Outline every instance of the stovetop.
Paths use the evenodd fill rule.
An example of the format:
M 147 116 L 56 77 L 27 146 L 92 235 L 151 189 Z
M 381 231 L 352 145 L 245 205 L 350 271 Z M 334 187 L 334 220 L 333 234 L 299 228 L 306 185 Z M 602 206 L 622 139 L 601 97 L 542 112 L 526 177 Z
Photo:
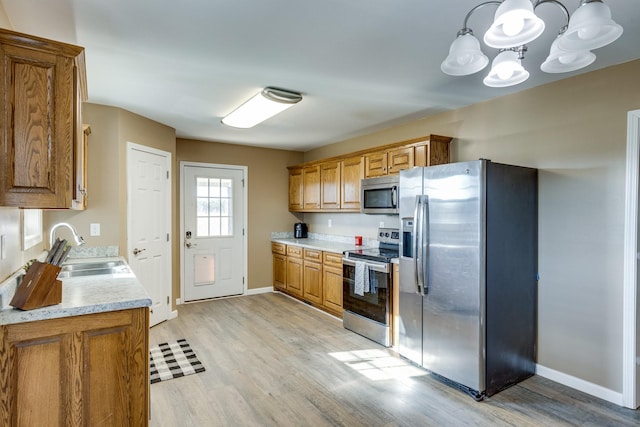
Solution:
M 399 254 L 399 230 L 397 229 L 380 228 L 378 231 L 379 248 L 368 248 L 356 249 L 345 251 L 344 255 L 348 258 L 361 259 L 380 262 L 390 262 L 394 258 L 398 258 Z

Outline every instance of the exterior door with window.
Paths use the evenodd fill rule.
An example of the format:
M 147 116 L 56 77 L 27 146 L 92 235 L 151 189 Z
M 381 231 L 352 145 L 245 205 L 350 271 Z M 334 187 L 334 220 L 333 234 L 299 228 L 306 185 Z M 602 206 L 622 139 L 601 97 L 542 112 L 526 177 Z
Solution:
M 244 181 L 245 169 L 232 166 L 196 166 L 192 164 L 183 164 L 183 237 L 183 253 L 184 301 L 188 301 L 243 294 L 245 265 L 244 234 Z

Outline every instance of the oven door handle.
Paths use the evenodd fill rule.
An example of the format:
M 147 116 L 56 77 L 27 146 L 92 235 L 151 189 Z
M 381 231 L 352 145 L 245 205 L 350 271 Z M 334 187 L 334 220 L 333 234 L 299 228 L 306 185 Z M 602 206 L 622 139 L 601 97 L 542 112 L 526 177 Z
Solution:
M 361 261 L 365 263 L 365 267 L 370 270 L 385 273 L 389 273 L 390 268 L 388 263 L 374 263 L 367 261 Z M 343 258 L 343 264 L 355 267 L 356 261 L 350 258 Z

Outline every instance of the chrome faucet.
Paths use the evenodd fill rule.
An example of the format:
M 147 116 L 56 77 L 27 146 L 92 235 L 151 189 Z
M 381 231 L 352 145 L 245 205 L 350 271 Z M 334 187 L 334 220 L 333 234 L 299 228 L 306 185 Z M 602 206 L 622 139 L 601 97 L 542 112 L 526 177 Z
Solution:
M 54 233 L 57 228 L 64 226 L 70 229 L 73 235 L 76 245 L 80 246 L 85 244 L 83 237 L 79 235 L 75 227 L 68 223 L 61 222 L 56 224 L 51 228 L 50 233 L 50 245 L 52 248 L 54 241 Z

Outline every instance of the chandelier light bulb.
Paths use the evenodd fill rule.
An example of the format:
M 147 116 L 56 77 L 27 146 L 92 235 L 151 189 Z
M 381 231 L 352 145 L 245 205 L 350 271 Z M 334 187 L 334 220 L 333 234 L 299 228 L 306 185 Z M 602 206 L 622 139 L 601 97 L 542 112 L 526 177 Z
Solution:
M 592 1 L 587 3 L 582 3 L 570 18 L 567 30 L 562 36 L 559 41 L 559 46 L 565 50 L 593 50 L 607 45 L 618 39 L 623 32 L 623 28 L 611 18 L 611 12 L 608 6 L 601 1 Z
M 504 0 L 498 7 L 495 14 L 493 23 L 484 35 L 484 42 L 489 46 L 501 49 L 509 48 L 526 44 L 532 41 L 541 35 L 545 27 L 544 21 L 535 15 L 533 5 L 530 0 Z
M 505 22 L 502 27 L 505 35 L 510 36 L 514 36 L 520 33 L 523 29 L 525 24 L 523 18 L 514 16 L 513 18 Z
M 449 54 L 445 60 L 441 63 L 441 69 L 444 73 L 455 76 L 469 75 L 477 72 L 485 68 L 489 61 L 480 48 L 480 43 L 470 31 L 468 33 L 460 35 L 453 41 L 450 47 Z
M 521 64 L 521 61 L 517 52 L 510 50 L 506 50 L 499 53 L 494 59 L 492 63 L 492 67 L 489 73 L 483 81 L 485 85 L 492 87 L 506 87 L 515 85 L 523 82 L 528 79 L 529 74 Z

